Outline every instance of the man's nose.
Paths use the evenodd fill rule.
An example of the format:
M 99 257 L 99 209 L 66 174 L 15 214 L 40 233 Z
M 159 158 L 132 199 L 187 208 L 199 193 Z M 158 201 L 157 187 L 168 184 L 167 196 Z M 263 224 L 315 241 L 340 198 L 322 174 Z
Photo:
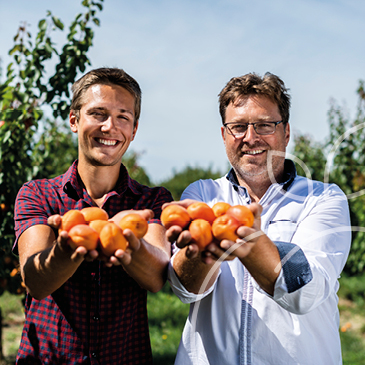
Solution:
M 242 140 L 249 141 L 255 140 L 259 138 L 259 136 L 255 130 L 253 125 L 251 124 L 249 124 L 247 130 Z
M 102 125 L 101 128 L 102 131 L 106 131 L 111 129 L 116 126 L 116 122 L 115 118 L 112 117 L 114 116 L 109 115 L 108 118 L 107 118 L 104 120 Z

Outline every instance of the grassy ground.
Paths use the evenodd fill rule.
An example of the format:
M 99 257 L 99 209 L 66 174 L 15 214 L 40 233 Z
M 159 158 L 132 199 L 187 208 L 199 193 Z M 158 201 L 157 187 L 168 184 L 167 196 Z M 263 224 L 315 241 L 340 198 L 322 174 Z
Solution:
M 189 310 L 189 306 L 181 303 L 170 291 L 167 284 L 162 292 L 148 295 L 148 307 L 152 347 L 155 365 L 168 365 L 173 364 L 175 356 L 179 343 L 182 330 Z M 340 280 L 341 286 L 339 293 L 340 299 L 339 305 L 341 322 L 340 329 L 344 365 L 363 365 L 365 357 L 365 276 L 360 277 L 344 277 Z M 6 292 L 0 298 L 0 306 L 3 317 L 3 352 L 6 359 L 0 360 L 0 365 L 8 365 L 13 364 L 18 347 L 24 319 L 21 297 L 11 295 Z

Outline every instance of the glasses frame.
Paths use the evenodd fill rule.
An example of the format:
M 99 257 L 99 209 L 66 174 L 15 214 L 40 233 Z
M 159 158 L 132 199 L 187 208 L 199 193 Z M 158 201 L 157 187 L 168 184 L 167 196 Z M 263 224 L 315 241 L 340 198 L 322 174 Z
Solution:
M 271 135 L 275 133 L 276 131 L 276 126 L 281 123 L 283 123 L 283 120 L 276 122 L 266 122 L 246 123 L 240 123 L 232 122 L 224 123 L 223 125 L 226 129 L 228 134 L 229 134 L 237 138 L 243 137 L 247 132 L 249 126 L 252 125 L 255 131 L 258 135 Z M 272 133 L 259 133 L 256 128 L 257 128 L 256 125 L 261 123 L 268 124 L 272 124 L 274 127 L 274 129 Z M 247 125 L 247 128 L 245 132 L 241 134 L 234 134 L 230 128 L 229 125 Z

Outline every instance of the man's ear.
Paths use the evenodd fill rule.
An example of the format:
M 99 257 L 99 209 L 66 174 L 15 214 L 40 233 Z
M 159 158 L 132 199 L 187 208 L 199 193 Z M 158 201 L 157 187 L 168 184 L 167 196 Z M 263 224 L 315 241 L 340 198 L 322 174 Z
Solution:
M 135 137 L 139 124 L 139 120 L 138 119 L 135 123 L 135 126 L 134 127 L 132 136 L 131 141 L 133 141 Z
M 77 133 L 78 131 L 77 116 L 76 118 L 75 111 L 73 110 L 71 110 L 69 114 L 69 121 L 70 127 L 72 132 Z
M 223 125 L 221 128 L 221 133 L 224 144 L 225 144 L 225 136 L 226 138 L 225 133 L 225 129 Z

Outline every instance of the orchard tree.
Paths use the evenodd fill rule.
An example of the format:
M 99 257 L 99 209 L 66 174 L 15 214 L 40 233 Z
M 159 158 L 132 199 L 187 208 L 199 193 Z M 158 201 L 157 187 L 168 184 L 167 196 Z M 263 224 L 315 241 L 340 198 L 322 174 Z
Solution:
M 340 106 L 332 99 L 328 115 L 330 131 L 329 139 L 323 143 L 313 142 L 309 136 L 295 136 L 295 145 L 293 154 L 304 164 L 306 172 L 297 164 L 298 173 L 326 183 L 336 183 L 344 192 L 347 196 L 349 205 L 352 229 L 352 244 L 345 270 L 348 274 L 359 274 L 365 272 L 365 229 L 364 225 L 365 219 L 365 100 L 364 83 L 360 81 L 358 92 L 358 104 L 356 118 L 351 120 L 345 108 Z M 305 173 L 309 171 L 309 176 Z
M 206 169 L 199 167 L 195 167 L 187 166 L 179 172 L 173 171 L 173 176 L 169 179 L 164 180 L 160 184 L 168 189 L 171 193 L 174 199 L 175 200 L 179 200 L 183 192 L 188 185 L 197 180 L 202 179 L 215 179 L 222 176 L 222 173 L 218 171 L 214 172 L 210 166 Z
M 37 34 L 33 39 L 25 22 L 21 25 L 14 39 L 14 47 L 8 52 L 14 59 L 6 68 L 6 81 L 0 85 L 0 274 L 0 294 L 6 289 L 13 293 L 23 293 L 20 277 L 17 273 L 18 259 L 10 253 L 14 240 L 14 204 L 16 195 L 22 184 L 30 179 L 47 174 L 55 176 L 58 172 L 55 167 L 63 169 L 66 164 L 59 164 L 61 153 L 72 150 L 74 141 L 67 138 L 69 133 L 59 128 L 58 123 L 43 119 L 43 107 L 49 105 L 52 109 L 54 118 L 66 119 L 69 111 L 70 97 L 70 87 L 79 72 L 84 72 L 87 65 L 91 64 L 87 54 L 91 46 L 94 34 L 92 27 L 99 24 L 99 20 L 96 16 L 102 9 L 102 1 L 83 0 L 82 4 L 84 11 L 76 16 L 69 28 L 66 42 L 59 52 L 51 38 L 53 31 L 63 31 L 65 24 L 48 10 L 46 18 L 39 21 Z M 49 77 L 45 72 L 46 66 L 50 60 L 57 60 L 54 74 Z M 39 123 L 44 123 L 44 131 L 40 139 L 36 140 Z M 59 159 L 53 160 L 58 153 Z M 55 140 L 58 146 L 52 145 Z M 72 160 L 72 156 L 67 157 Z
M 329 142 L 327 146 L 328 150 L 328 159 L 324 177 L 326 182 L 328 180 L 338 184 L 347 196 L 350 208 L 351 219 L 351 223 L 353 231 L 352 246 L 345 270 L 349 273 L 354 274 L 363 273 L 365 270 L 365 164 L 365 105 L 364 84 L 361 80 L 358 90 L 358 105 L 355 119 L 351 121 L 342 108 L 333 101 L 329 111 L 330 133 Z
M 323 181 L 325 167 L 326 163 L 325 150 L 325 143 L 318 142 L 314 141 L 309 135 L 301 135 L 299 134 L 294 136 L 294 149 L 293 154 L 295 157 L 294 161 L 296 165 L 297 171 L 299 175 L 307 177 L 314 180 Z

